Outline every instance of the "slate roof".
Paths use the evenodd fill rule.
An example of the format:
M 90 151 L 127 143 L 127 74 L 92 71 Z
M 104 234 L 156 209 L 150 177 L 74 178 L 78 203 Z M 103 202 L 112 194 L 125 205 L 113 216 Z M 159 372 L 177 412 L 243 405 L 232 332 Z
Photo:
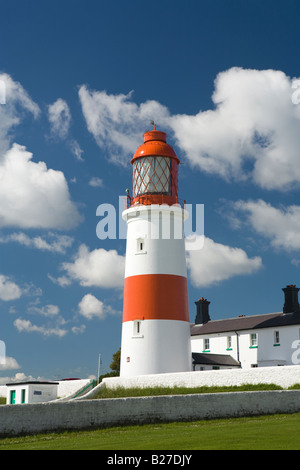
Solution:
M 209 321 L 204 324 L 191 324 L 191 336 L 217 333 L 235 331 L 276 327 L 294 325 L 300 324 L 300 311 L 294 312 L 285 314 L 283 313 L 277 313 L 257 315 L 247 316 L 243 316 L 227 319 Z
M 240 367 L 240 363 L 233 358 L 232 356 L 228 355 L 219 354 L 201 353 L 192 353 L 193 363 L 194 364 L 198 364 L 216 366 L 225 366 Z

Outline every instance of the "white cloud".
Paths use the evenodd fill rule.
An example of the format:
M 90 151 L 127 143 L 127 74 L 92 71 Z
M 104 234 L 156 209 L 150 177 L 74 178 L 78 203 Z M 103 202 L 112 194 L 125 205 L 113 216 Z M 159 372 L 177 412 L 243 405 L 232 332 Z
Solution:
M 250 178 L 257 184 L 266 189 L 289 189 L 293 183 L 300 184 L 300 170 L 299 161 L 300 139 L 299 127 L 300 123 L 300 108 L 292 103 L 292 80 L 281 71 L 269 70 L 250 70 L 236 67 L 221 73 L 217 76 L 215 83 L 215 91 L 212 98 L 216 109 L 197 113 L 195 116 L 180 115 L 172 117 L 172 125 L 178 145 L 184 150 L 189 161 L 194 165 L 209 173 L 218 174 L 225 178 L 243 179 Z
M 83 113 L 88 129 L 91 133 L 100 147 L 108 150 L 108 155 L 111 160 L 116 162 L 123 163 L 128 161 L 131 155 L 141 143 L 141 137 L 145 131 L 145 127 L 149 126 L 149 121 L 156 120 L 162 125 L 169 116 L 167 108 L 155 101 L 151 100 L 138 105 L 131 101 L 132 93 L 115 95 L 110 95 L 103 91 L 90 91 L 84 85 L 79 88 L 79 97 Z
M 253 229 L 256 232 L 268 239 L 273 247 L 289 251 L 296 250 L 300 250 L 300 206 L 294 205 L 277 208 L 266 202 L 260 199 L 256 201 L 236 201 L 232 206 L 234 210 L 233 217 L 237 217 L 237 214 L 241 214 L 245 216 L 247 225 Z M 239 219 L 239 225 L 243 222 Z
M 71 120 L 71 115 L 69 107 L 66 101 L 60 98 L 53 103 L 53 104 L 48 106 L 48 117 L 51 127 L 51 131 L 52 135 L 56 136 L 62 139 L 66 138 L 68 134 Z
M 105 312 L 104 303 L 96 298 L 94 295 L 90 294 L 86 294 L 79 303 L 78 305 L 80 314 L 86 318 L 90 320 L 94 317 L 101 319 L 105 319 Z
M 60 235 L 52 233 L 48 234 L 49 241 L 46 240 L 44 236 L 29 237 L 28 235 L 23 232 L 15 232 L 5 236 L 0 236 L 0 243 L 16 242 L 22 245 L 26 246 L 30 248 L 35 248 L 43 251 L 47 251 L 65 254 L 67 248 L 71 246 L 74 240 L 72 237 L 64 235 Z
M 196 115 L 171 115 L 167 108 L 156 101 L 148 101 L 138 105 L 132 101 L 132 94 L 109 95 L 104 91 L 89 91 L 86 86 L 80 86 L 79 97 L 87 126 L 99 146 L 105 150 L 112 161 L 125 162 L 142 142 L 142 135 L 148 126 L 151 119 L 157 121 L 160 129 L 170 131 L 174 137 L 180 153 L 185 155 L 191 165 L 208 173 L 215 174 L 227 180 L 249 180 L 266 189 L 286 190 L 300 183 L 299 153 L 300 149 L 300 106 L 293 103 L 293 80 L 279 70 L 253 70 L 234 67 L 218 75 L 215 81 L 215 90 L 212 97 L 214 110 L 199 111 Z
M 12 370 L 19 369 L 20 367 L 20 366 L 16 360 L 16 359 L 12 357 L 6 356 L 4 361 L 3 362 L 0 362 L 0 371 L 8 370 Z
M 254 273 L 262 267 L 262 261 L 260 257 L 249 258 L 247 254 L 243 249 L 232 247 L 215 242 L 209 238 L 205 237 L 202 249 L 197 251 L 191 251 L 187 253 L 187 266 L 189 270 L 191 280 L 193 284 L 198 287 L 207 287 L 219 282 L 229 279 L 235 276 Z
M 71 137 L 69 139 L 69 135 L 71 120 L 71 114 L 70 109 L 66 101 L 60 98 L 53 103 L 54 104 L 48 106 L 48 117 L 50 125 L 51 135 L 56 138 L 67 141 L 67 144 L 72 154 L 75 156 L 76 160 L 83 162 L 84 160 L 82 157 L 83 151 L 77 141 Z
M 34 305 L 29 306 L 26 310 L 30 313 L 38 314 L 43 316 L 50 317 L 55 316 L 59 314 L 59 307 L 55 305 L 51 304 L 47 304 L 47 305 L 40 307 L 38 307 Z
M 72 333 L 77 334 L 75 335 L 82 334 L 85 332 L 86 326 L 84 325 L 80 325 L 82 326 L 73 326 L 71 329 Z
M 24 332 L 31 333 L 33 332 L 41 334 L 46 337 L 51 336 L 55 336 L 62 337 L 66 335 L 68 331 L 59 327 L 53 327 L 55 328 L 44 326 L 38 326 L 33 324 L 28 320 L 24 320 L 20 318 L 19 318 L 14 321 L 14 325 L 18 331 L 19 332 Z
M 75 226 L 80 222 L 81 218 L 75 205 L 71 200 L 66 180 L 62 172 L 48 169 L 44 162 L 40 162 L 36 163 L 32 161 L 33 155 L 22 146 L 16 144 L 4 155 L 0 165 L 0 197 L 1 201 L 0 210 L 0 227 L 11 226 L 15 226 L 23 228 L 46 228 L 69 229 Z
M 69 142 L 69 146 L 72 153 L 78 161 L 84 162 L 83 161 L 85 160 L 82 158 L 83 151 L 80 146 L 78 142 L 74 139 Z
M 123 286 L 124 278 L 125 257 L 118 254 L 116 250 L 96 249 L 90 252 L 86 245 L 82 244 L 79 249 L 76 255 L 73 263 L 63 263 L 62 267 L 67 273 L 70 278 L 79 282 L 83 286 L 94 286 L 108 288 L 118 288 Z
M 71 279 L 66 276 L 60 276 L 56 278 L 48 274 L 48 278 L 55 284 L 59 285 L 61 287 L 65 287 L 69 286 L 72 282 Z
M 0 155 L 7 151 L 13 138 L 14 134 L 13 132 L 20 123 L 25 113 L 31 113 L 35 119 L 39 116 L 40 112 L 39 106 L 32 100 L 21 84 L 15 81 L 7 74 L 1 72 L 0 79 L 5 96 L 5 104 L 1 104 L 0 109 Z
M 92 177 L 89 182 L 89 185 L 93 187 L 102 187 L 103 185 L 103 180 L 101 178 L 97 177 Z
M 9 279 L 8 277 L 0 274 L 0 299 L 4 301 L 8 301 L 15 300 L 21 297 L 22 293 L 22 291 L 20 287 Z

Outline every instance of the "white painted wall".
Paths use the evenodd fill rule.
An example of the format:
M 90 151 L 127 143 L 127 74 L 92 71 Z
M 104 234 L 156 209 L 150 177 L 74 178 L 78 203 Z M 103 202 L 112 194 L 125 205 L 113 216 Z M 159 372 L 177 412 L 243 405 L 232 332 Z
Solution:
M 211 386 L 218 386 L 250 384 L 269 383 L 273 383 L 282 387 L 287 388 L 300 382 L 300 365 L 292 365 L 294 366 L 274 367 L 266 367 L 243 369 L 234 369 L 214 370 L 164 374 L 150 375 L 146 375 L 135 377 L 117 377 L 105 378 L 103 381 L 106 387 L 112 388 L 123 387 L 150 387 L 163 386 L 170 387 L 179 386 L 188 387 Z M 92 393 L 97 393 L 97 387 L 91 392 Z
M 182 226 L 184 220 L 188 217 L 188 213 L 182 207 L 162 205 L 152 205 L 150 206 L 139 206 L 128 209 L 123 212 L 123 218 L 127 223 L 126 261 L 125 266 L 125 277 L 142 274 L 172 274 L 187 277 L 185 253 L 185 245 L 183 232 L 178 228 Z M 172 230 L 172 237 L 170 237 L 170 225 L 174 224 L 177 228 L 178 238 L 175 238 Z M 144 240 L 144 249 L 141 253 L 138 250 L 137 240 Z
M 295 343 L 299 338 L 299 325 L 272 328 L 266 328 L 251 330 L 246 330 L 235 332 L 230 332 L 201 336 L 191 336 L 191 343 L 192 352 L 204 352 L 204 338 L 209 338 L 210 345 L 209 352 L 216 354 L 226 354 L 231 355 L 235 360 L 240 360 L 242 368 L 250 368 L 254 365 L 261 367 L 276 365 L 291 365 L 295 364 L 293 357 L 295 350 Z M 250 340 L 250 336 L 253 332 L 257 334 L 257 348 L 251 347 Z M 274 346 L 274 337 L 275 331 L 279 331 L 280 339 L 279 345 Z M 231 350 L 227 350 L 227 339 L 229 335 L 232 339 L 232 346 Z
M 195 420 L 233 417 L 280 413 L 291 413 L 300 411 L 300 391 L 295 389 L 290 391 L 248 392 L 164 396 L 93 400 L 73 401 L 65 403 L 55 403 L 33 404 L 25 406 L 19 405 L 12 405 L 0 406 L 0 436 L 6 435 L 13 436 L 13 435 L 76 429 L 93 429 L 106 426 L 127 425 L 164 422 L 165 421 L 191 421 Z
M 90 379 L 79 379 L 81 380 L 76 380 L 58 381 L 58 387 L 57 396 L 60 398 L 65 398 L 70 396 L 74 394 L 82 388 L 88 385 L 91 381 Z M 0 387 L 0 397 L 7 397 L 7 387 L 8 386 L 4 385 Z
M 22 404 L 22 390 L 26 391 L 25 392 L 25 399 L 24 404 L 33 403 L 42 403 L 57 399 L 57 389 L 58 385 L 52 384 L 44 384 L 40 383 L 32 384 L 14 384 L 7 386 L 7 399 L 6 403 L 11 404 L 10 397 L 11 399 L 11 392 L 14 391 L 15 393 L 15 404 Z
M 140 333 L 136 335 L 134 322 L 130 321 L 123 323 L 122 330 L 122 350 L 127 352 L 121 355 L 121 368 L 124 372 L 124 375 L 159 374 L 168 370 L 169 372 L 186 371 L 191 370 L 190 328 L 190 324 L 188 322 L 169 320 L 142 320 L 140 323 Z
M 158 205 L 151 205 L 147 206 L 139 205 L 125 210 L 122 215 L 127 224 L 127 235 L 125 273 L 125 277 L 162 274 L 187 277 L 183 223 L 188 216 L 188 212 L 178 206 Z M 143 374 L 191 370 L 190 325 L 188 321 L 164 320 L 157 318 L 149 320 L 142 320 L 140 323 L 142 332 L 135 334 L 135 321 L 129 321 L 123 322 L 122 329 L 121 354 L 121 376 L 130 376 Z M 142 296 L 143 292 L 136 292 L 136 296 Z M 144 245 L 140 250 L 140 243 Z

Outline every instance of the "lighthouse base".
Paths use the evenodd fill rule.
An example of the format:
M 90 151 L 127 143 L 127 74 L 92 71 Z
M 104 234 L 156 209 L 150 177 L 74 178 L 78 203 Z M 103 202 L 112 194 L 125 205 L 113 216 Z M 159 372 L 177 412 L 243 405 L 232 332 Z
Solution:
M 120 377 L 131 377 L 141 375 L 181 372 L 188 372 L 192 370 L 192 361 L 190 341 L 190 323 L 185 321 L 155 320 L 138 320 L 124 322 L 122 330 L 121 363 Z

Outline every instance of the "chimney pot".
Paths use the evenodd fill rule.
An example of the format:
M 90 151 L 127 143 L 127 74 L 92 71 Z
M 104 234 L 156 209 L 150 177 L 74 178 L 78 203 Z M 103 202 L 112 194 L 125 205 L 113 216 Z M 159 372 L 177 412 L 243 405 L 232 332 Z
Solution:
M 211 303 L 202 297 L 197 301 L 196 300 L 195 304 L 197 308 L 197 312 L 195 320 L 195 324 L 204 324 L 210 321 L 209 310 L 209 304 Z
M 283 308 L 283 313 L 289 313 L 293 312 L 298 311 L 300 310 L 300 308 L 298 300 L 298 292 L 300 289 L 295 286 L 297 285 L 287 285 L 286 287 L 282 289 L 284 293 L 285 297 L 285 302 Z

